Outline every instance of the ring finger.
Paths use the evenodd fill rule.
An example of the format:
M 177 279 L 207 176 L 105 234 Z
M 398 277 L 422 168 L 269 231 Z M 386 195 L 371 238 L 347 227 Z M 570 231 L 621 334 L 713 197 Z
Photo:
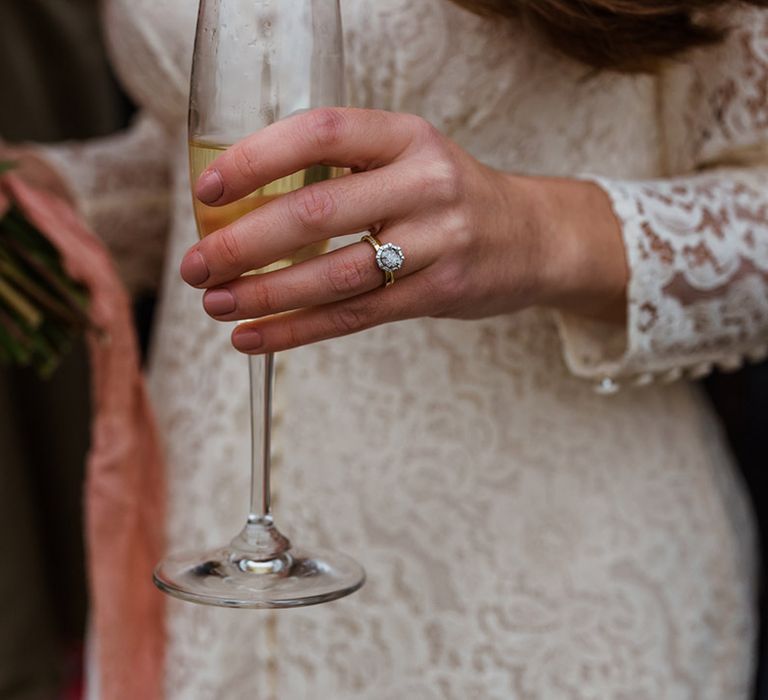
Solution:
M 384 272 L 377 266 L 374 248 L 367 242 L 359 242 L 284 269 L 259 275 L 246 276 L 207 291 L 202 304 L 209 315 L 221 321 L 232 321 L 257 318 L 296 309 L 333 303 L 371 291 L 384 284 Z M 382 244 L 390 242 L 403 248 L 405 258 L 402 268 L 395 273 L 397 280 L 425 268 L 434 261 L 434 256 L 429 253 L 424 240 L 405 233 L 401 226 L 386 230 L 379 238 Z

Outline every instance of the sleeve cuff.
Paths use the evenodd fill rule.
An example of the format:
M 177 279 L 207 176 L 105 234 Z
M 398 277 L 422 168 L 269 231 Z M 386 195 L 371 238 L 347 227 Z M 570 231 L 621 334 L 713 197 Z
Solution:
M 768 356 L 768 326 L 765 322 L 765 279 L 750 267 L 755 259 L 738 249 L 740 226 L 745 227 L 743 209 L 762 202 L 752 180 L 747 173 L 730 173 L 645 182 L 615 182 L 598 177 L 586 176 L 606 192 L 621 226 L 630 271 L 626 323 L 622 326 L 586 319 L 566 312 L 555 313 L 567 367 L 577 376 L 597 381 L 599 387 L 612 389 L 620 385 L 645 385 L 656 380 L 667 382 L 683 377 L 700 378 L 716 367 L 727 371 L 737 369 L 747 360 L 757 361 Z M 700 222 L 708 217 L 710 210 L 728 211 L 734 240 L 708 242 L 699 232 Z M 730 277 L 704 275 L 689 262 L 694 243 L 717 258 L 716 270 L 734 268 Z M 746 259 L 742 274 L 737 266 Z

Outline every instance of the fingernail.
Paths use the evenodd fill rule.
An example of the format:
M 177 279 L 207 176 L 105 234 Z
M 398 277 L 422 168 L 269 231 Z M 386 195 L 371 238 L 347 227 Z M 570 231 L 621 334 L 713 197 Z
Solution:
M 210 274 L 206 261 L 200 252 L 194 251 L 186 256 L 182 262 L 180 270 L 182 278 L 189 284 L 194 286 L 202 284 L 209 278 Z
M 242 330 L 237 331 L 234 336 L 235 346 L 238 350 L 245 352 L 257 351 L 263 344 L 263 339 L 262 335 L 258 330 L 251 328 L 247 328 Z
M 195 194 L 200 201 L 206 204 L 212 204 L 222 197 L 224 189 L 223 181 L 219 172 L 215 169 L 205 171 L 198 180 L 195 190 Z
M 204 297 L 204 307 L 207 312 L 215 316 L 225 315 L 234 312 L 236 308 L 236 302 L 232 293 L 227 289 L 221 289 L 209 290 Z

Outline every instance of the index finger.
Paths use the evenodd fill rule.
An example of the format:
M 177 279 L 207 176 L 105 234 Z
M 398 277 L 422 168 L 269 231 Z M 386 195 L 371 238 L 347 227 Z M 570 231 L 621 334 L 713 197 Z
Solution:
M 210 206 L 219 206 L 231 203 L 274 181 L 314 165 L 320 164 L 366 170 L 395 161 L 414 140 L 420 126 L 427 124 L 417 117 L 380 111 L 346 108 L 321 108 L 295 115 L 273 123 L 233 146 L 220 156 L 202 174 L 195 185 L 195 194 L 200 201 Z

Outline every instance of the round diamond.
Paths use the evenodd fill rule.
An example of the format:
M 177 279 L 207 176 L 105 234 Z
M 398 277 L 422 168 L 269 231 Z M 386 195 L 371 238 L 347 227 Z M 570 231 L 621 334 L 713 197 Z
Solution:
M 388 272 L 393 272 L 402 268 L 405 258 L 401 248 L 391 243 L 386 243 L 381 246 L 377 252 L 376 259 L 378 267 L 383 271 Z

